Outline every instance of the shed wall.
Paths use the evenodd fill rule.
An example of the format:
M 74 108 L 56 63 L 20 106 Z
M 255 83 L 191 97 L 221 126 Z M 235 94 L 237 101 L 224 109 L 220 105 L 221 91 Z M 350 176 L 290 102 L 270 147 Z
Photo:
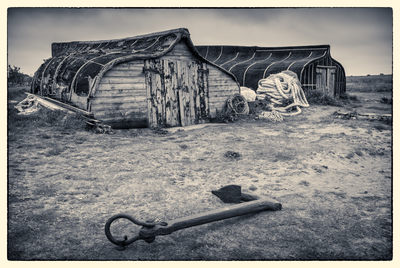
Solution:
M 235 94 L 240 92 L 240 87 L 233 78 L 233 77 L 216 67 L 207 63 L 207 67 L 209 71 L 208 80 L 209 95 L 209 99 L 210 117 L 212 118 L 216 116 L 217 111 L 222 111 L 225 105 L 226 99 Z M 187 60 L 193 60 L 194 58 L 193 54 L 185 43 L 182 41 L 176 45 L 174 49 L 162 58 L 174 59 Z
M 116 65 L 103 76 L 96 91 L 95 96 L 91 103 L 91 110 L 96 118 L 105 122 L 115 127 L 138 127 L 147 125 L 147 110 L 145 78 L 143 71 L 144 60 L 137 60 Z
M 212 65 L 208 65 L 209 73 L 208 79 L 209 93 L 209 99 L 210 115 L 213 119 L 216 116 L 217 112 L 223 110 L 227 99 L 231 96 L 237 93 L 240 93 L 240 88 L 236 82 L 226 73 L 223 72 L 216 67 Z
M 116 65 L 102 77 L 93 99 L 91 100 L 89 109 L 97 119 L 104 121 L 114 127 L 133 127 L 148 126 L 149 122 L 148 113 L 147 88 L 144 70 L 145 60 L 137 60 Z M 215 117 L 217 112 L 224 109 L 226 99 L 240 91 L 240 88 L 232 76 L 218 68 L 210 64 L 204 64 L 206 69 L 208 69 L 207 81 L 203 81 L 208 89 L 208 104 L 210 117 Z M 159 58 L 163 60 L 186 62 L 186 63 L 195 61 L 200 62 L 205 61 L 194 55 L 185 42 L 181 40 L 169 53 Z

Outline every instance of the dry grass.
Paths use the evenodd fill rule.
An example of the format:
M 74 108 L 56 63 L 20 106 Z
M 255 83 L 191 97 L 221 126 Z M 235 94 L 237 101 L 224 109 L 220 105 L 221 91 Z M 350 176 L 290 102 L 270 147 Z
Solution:
M 305 94 L 307 100 L 310 105 L 325 105 L 338 106 L 342 106 L 345 104 L 341 100 L 327 94 L 319 90 L 307 90 L 306 89 Z
M 347 92 L 348 91 L 371 92 L 371 91 L 376 92 L 392 92 L 393 88 L 392 85 L 393 78 L 392 80 L 392 75 L 373 75 L 369 76 L 356 76 L 346 77 Z
M 363 120 L 340 120 L 330 116 L 338 107 L 312 106 L 296 117 L 286 118 L 284 122 L 246 121 L 242 120 L 223 126 L 211 126 L 196 130 L 179 132 L 171 134 L 149 129 L 118 130 L 112 135 L 100 135 L 83 130 L 77 123 L 71 128 L 54 120 L 51 125 L 42 115 L 38 121 L 19 119 L 9 104 L 9 111 L 8 168 L 8 258 L 14 260 L 120 260 L 246 260 L 373 259 L 388 260 L 392 255 L 391 179 L 391 128 L 375 127 L 384 124 Z M 283 210 L 240 217 L 182 230 L 167 236 L 159 237 L 150 245 L 140 240 L 119 252 L 104 236 L 104 223 L 114 213 L 125 212 L 141 219 L 169 220 L 229 205 L 222 202 L 210 192 L 228 184 L 240 184 L 244 192 L 278 200 L 283 206 Z M 227 151 L 240 153 L 240 158 L 231 159 L 224 156 Z M 120 234 L 132 235 L 134 228 L 129 224 Z

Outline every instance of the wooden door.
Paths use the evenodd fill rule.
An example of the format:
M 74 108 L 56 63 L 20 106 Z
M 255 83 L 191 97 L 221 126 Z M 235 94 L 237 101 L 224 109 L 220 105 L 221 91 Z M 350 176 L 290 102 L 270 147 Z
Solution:
M 319 64 L 316 68 L 316 85 L 317 89 L 322 91 L 326 94 L 333 96 L 335 96 L 335 91 L 336 71 L 336 67 L 334 66 L 319 66 Z
M 209 118 L 208 95 L 208 73 L 206 65 L 200 62 L 194 61 L 186 61 L 166 59 L 145 60 L 145 72 L 148 110 L 148 119 L 149 127 L 162 127 L 183 126 L 201 123 L 205 122 Z

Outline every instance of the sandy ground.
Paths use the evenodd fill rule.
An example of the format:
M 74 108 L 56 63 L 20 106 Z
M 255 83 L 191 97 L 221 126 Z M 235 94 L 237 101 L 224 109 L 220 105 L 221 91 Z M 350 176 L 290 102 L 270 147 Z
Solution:
M 250 260 L 348 259 L 390 259 L 392 255 L 392 130 L 390 125 L 377 121 L 336 119 L 331 115 L 338 110 L 343 111 L 361 107 L 369 112 L 391 113 L 391 105 L 379 103 L 379 99 L 387 93 L 356 93 L 361 102 L 348 107 L 314 106 L 303 110 L 302 114 L 279 123 L 264 121 L 244 121 L 161 135 L 147 129 L 117 130 L 113 135 L 94 134 L 90 132 L 53 129 L 49 127 L 31 129 L 28 125 L 23 131 L 9 130 L 8 151 L 9 212 L 8 225 L 8 255 L 10 259 L 60 259 L 101 260 L 105 259 L 152 260 Z M 152 219 L 165 221 L 229 205 L 222 202 L 209 191 L 229 184 L 241 185 L 243 191 L 279 201 L 283 207 L 282 211 L 264 212 L 182 230 L 167 236 L 159 237 L 151 244 L 139 240 L 121 252 L 105 238 L 103 226 L 109 217 L 122 211 L 144 220 Z M 240 159 L 230 159 L 223 156 L 229 150 L 241 153 Z M 136 228 L 128 224 L 120 234 L 130 235 Z

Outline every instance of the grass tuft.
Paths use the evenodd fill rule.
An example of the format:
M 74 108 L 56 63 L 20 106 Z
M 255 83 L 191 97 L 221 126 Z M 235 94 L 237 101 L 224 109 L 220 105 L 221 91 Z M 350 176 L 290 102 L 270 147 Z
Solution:
M 18 111 L 13 107 L 8 107 L 8 123 L 10 127 L 23 128 L 27 126 L 31 128 L 35 128 L 46 127 L 50 126 L 55 127 L 62 129 L 72 129 L 77 130 L 86 128 L 85 118 L 83 116 L 72 114 L 68 114 L 62 111 L 53 111 L 49 109 L 43 107 L 36 112 L 28 115 L 24 115 L 18 114 Z
M 338 106 L 340 107 L 343 106 L 343 102 L 337 99 L 332 96 L 328 95 L 323 92 L 319 90 L 305 90 L 305 95 L 307 100 L 309 104 L 323 105 Z
M 342 101 L 349 102 L 347 101 L 356 102 L 360 102 L 360 101 L 357 96 L 348 94 L 349 93 L 344 93 L 344 94 L 340 96 L 340 98 Z
M 157 128 L 153 128 L 152 130 L 154 134 L 161 135 L 161 136 L 166 135 L 169 133 L 168 130 L 158 127 Z

